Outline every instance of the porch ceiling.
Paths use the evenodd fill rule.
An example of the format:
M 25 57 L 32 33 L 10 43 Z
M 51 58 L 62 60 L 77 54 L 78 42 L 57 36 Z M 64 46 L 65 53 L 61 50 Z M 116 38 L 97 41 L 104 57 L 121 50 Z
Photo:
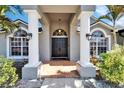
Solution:
M 48 13 L 46 14 L 50 20 L 51 21 L 57 22 L 59 18 L 60 19 L 62 20 L 60 21 L 64 21 L 68 22 L 73 14 L 67 13 Z
M 42 12 L 47 13 L 76 13 L 80 6 L 78 5 L 41 5 L 39 6 Z

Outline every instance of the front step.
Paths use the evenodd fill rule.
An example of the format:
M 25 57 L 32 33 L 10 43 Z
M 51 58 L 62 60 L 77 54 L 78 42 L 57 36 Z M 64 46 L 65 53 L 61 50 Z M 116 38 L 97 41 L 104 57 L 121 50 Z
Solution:
M 41 74 L 41 78 L 76 78 L 80 77 L 80 76 L 77 70 L 77 64 L 75 62 L 65 61 L 51 61 L 49 62 L 48 62 L 42 65 L 41 68 L 41 72 L 40 70 Z
M 80 76 L 78 72 L 79 71 L 74 70 L 76 71 L 68 72 L 58 72 L 58 74 L 52 75 L 43 75 L 41 76 L 42 80 L 44 78 L 79 78 Z

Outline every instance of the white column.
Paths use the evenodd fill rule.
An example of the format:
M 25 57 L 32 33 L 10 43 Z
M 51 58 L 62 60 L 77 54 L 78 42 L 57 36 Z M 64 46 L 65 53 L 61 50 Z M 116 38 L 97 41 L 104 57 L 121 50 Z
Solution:
M 90 50 L 89 41 L 86 37 L 86 33 L 90 33 L 90 17 L 92 13 L 91 11 L 83 11 L 80 16 L 80 65 L 85 66 L 90 65 Z
M 38 35 L 38 15 L 37 11 L 33 10 L 31 11 L 29 11 L 28 14 L 28 27 L 29 33 L 32 33 L 32 37 L 29 41 L 29 61 L 28 65 L 30 66 L 34 66 L 38 64 L 39 64 L 39 45 L 38 38 L 39 40 Z

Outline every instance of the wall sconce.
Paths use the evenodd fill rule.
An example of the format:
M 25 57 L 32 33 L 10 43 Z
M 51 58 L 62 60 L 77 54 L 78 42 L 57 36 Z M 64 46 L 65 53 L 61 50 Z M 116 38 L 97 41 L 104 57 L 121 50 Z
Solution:
M 91 40 L 93 35 L 92 36 L 89 32 L 88 34 L 87 32 L 86 37 L 88 40 Z
M 27 33 L 27 38 L 29 41 L 32 37 L 32 33 Z

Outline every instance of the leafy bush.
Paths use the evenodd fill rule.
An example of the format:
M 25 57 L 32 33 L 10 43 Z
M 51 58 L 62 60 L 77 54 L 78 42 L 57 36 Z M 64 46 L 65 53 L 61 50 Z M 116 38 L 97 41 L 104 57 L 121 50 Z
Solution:
M 9 87 L 14 86 L 18 78 L 18 75 L 16 74 L 16 70 L 13 66 L 13 61 L 5 58 L 5 57 L 0 56 L 0 87 Z
M 106 79 L 106 80 L 116 84 L 124 84 L 124 47 L 120 46 L 116 48 L 113 48 L 115 49 L 108 52 L 101 55 L 101 56 L 103 60 L 103 62 L 97 64 L 97 65 L 100 69 L 100 73 L 102 77 L 102 78 Z

